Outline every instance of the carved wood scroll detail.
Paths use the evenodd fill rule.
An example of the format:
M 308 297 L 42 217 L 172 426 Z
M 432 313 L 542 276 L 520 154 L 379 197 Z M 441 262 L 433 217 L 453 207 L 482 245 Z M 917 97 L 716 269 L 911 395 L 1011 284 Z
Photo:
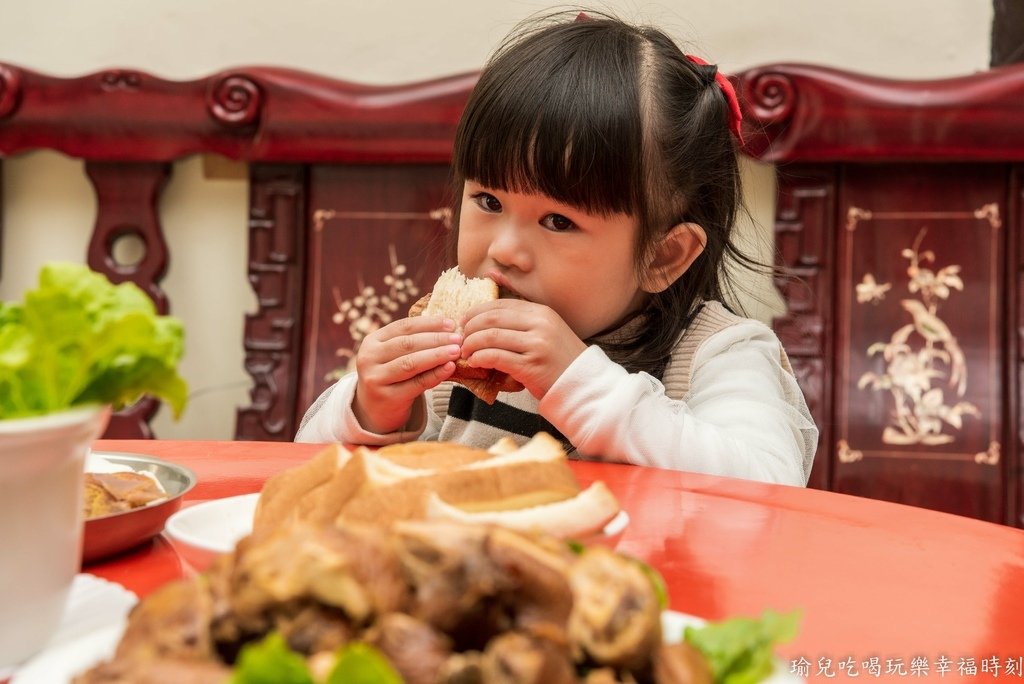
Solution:
M 18 107 L 22 90 L 21 83 L 21 76 L 19 70 L 11 66 L 0 64 L 0 120 L 14 113 Z
M 249 279 L 258 298 L 258 313 L 246 316 L 244 347 L 246 371 L 252 376 L 251 406 L 238 410 L 236 432 L 237 439 L 289 441 L 297 428 L 295 410 L 298 389 L 305 275 L 305 230 L 304 167 L 288 165 L 254 165 L 250 170 Z
M 149 295 L 159 313 L 168 314 L 169 302 L 159 282 L 165 277 L 168 260 L 168 248 L 160 226 L 157 211 L 157 202 L 170 173 L 170 164 L 157 162 L 141 163 L 86 162 L 85 170 L 96 191 L 99 210 L 88 249 L 87 262 L 90 268 L 105 275 L 112 283 L 133 282 Z M 145 396 L 133 405 L 113 415 L 103 437 L 110 438 L 153 438 L 149 423 L 159 407 L 159 401 Z M 119 263 L 114 254 L 114 245 L 121 237 L 134 236 L 145 246 L 141 257 L 136 263 Z
M 239 74 L 229 74 L 220 78 L 212 83 L 207 94 L 207 106 L 212 117 L 217 121 L 229 127 L 241 127 L 251 125 L 259 121 L 263 104 L 263 94 L 256 82 L 247 76 Z
M 110 69 L 76 78 L 59 78 L 0 62 L 0 156 L 44 148 L 87 160 L 118 161 L 171 161 L 193 154 L 218 154 L 231 159 L 255 163 L 448 163 L 457 121 L 477 77 L 473 72 L 415 83 L 381 86 L 352 83 L 293 69 L 255 66 L 235 68 L 190 81 L 171 81 L 131 68 Z
M 754 114 L 763 124 L 780 124 L 785 122 L 793 111 L 796 103 L 796 90 L 792 80 L 784 74 L 771 71 L 756 72 L 751 78 L 743 82 L 746 99 Z
M 743 125 L 745 153 L 769 162 L 876 162 L 886 159 L 909 159 L 920 161 L 1019 161 L 1024 150 L 1024 137 L 1019 123 L 1024 107 L 1024 64 L 949 78 L 929 80 L 895 80 L 810 64 L 775 64 L 752 68 L 734 76 L 745 110 Z
M 100 86 L 103 91 L 110 92 L 121 90 L 130 91 L 139 91 L 143 84 L 143 73 L 134 70 L 118 69 L 114 69 L 100 73 Z

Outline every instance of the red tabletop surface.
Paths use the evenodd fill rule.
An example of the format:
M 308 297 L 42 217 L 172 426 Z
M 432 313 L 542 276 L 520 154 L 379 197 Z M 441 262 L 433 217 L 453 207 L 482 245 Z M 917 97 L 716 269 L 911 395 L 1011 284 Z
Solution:
M 617 550 L 641 558 L 659 570 L 668 583 L 671 609 L 711 619 L 759 614 L 765 609 L 803 611 L 798 638 L 778 650 L 786 661 L 805 659 L 811 681 L 834 673 L 837 679 L 852 679 L 851 662 L 861 678 L 874 679 L 861 665 L 873 657 L 880 659 L 881 679 L 913 677 L 912 664 L 918 657 L 917 677 L 940 679 L 939 664 L 944 656 L 952 667 L 943 679 L 1018 679 L 1017 659 L 1024 661 L 1024 531 L 947 514 L 841 494 L 686 473 L 613 464 L 574 462 L 572 466 L 581 484 L 603 479 L 632 518 Z M 254 442 L 103 440 L 96 443 L 95 450 L 144 453 L 187 466 L 197 473 L 198 482 L 184 504 L 259 491 L 266 477 L 300 463 L 321 449 L 322 445 Z M 86 566 L 83 570 L 121 583 L 142 597 L 166 581 L 183 575 L 181 562 L 168 541 L 162 536 L 140 548 L 113 559 Z

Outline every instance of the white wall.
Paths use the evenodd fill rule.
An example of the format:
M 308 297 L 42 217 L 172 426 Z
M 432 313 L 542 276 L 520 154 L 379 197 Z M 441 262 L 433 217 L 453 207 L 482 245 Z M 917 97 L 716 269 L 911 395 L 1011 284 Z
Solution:
M 110 67 L 133 67 L 169 79 L 194 79 L 233 66 L 261 64 L 299 68 L 347 80 L 370 83 L 400 83 L 478 69 L 497 42 L 524 17 L 554 5 L 534 0 L 387 0 L 294 0 L 284 3 L 261 0 L 180 0 L 148 3 L 135 0 L 97 0 L 87 3 L 5 0 L 0 25 L 0 61 L 54 75 L 77 76 Z M 655 23 L 669 30 L 688 50 L 718 62 L 727 71 L 780 61 L 812 62 L 893 78 L 933 78 L 966 74 L 987 68 L 993 5 L 989 0 L 865 0 L 855 3 L 824 0 L 691 0 L 651 2 L 621 0 L 592 5 L 634 20 Z M 194 395 L 183 419 L 174 424 L 163 410 L 153 425 L 161 438 L 229 439 L 233 434 L 236 408 L 248 405 L 248 377 L 242 369 L 242 313 L 256 309 L 246 277 L 246 185 L 243 181 L 207 180 L 197 158 L 177 163 L 160 205 L 161 221 L 173 256 L 165 285 L 174 314 L 184 319 L 188 339 L 183 370 Z M 3 161 L 3 241 L 0 264 L 0 299 L 16 299 L 32 284 L 40 264 L 55 259 L 83 261 L 97 205 L 80 163 L 50 152 L 37 152 Z M 744 227 L 749 238 L 766 249 L 770 242 L 774 189 L 771 167 L 751 162 L 745 165 L 748 194 L 756 225 Z M 779 310 L 779 300 L 769 292 L 765 304 L 748 301 L 753 314 L 766 320 Z M 766 283 L 753 283 L 760 290 L 771 289 Z

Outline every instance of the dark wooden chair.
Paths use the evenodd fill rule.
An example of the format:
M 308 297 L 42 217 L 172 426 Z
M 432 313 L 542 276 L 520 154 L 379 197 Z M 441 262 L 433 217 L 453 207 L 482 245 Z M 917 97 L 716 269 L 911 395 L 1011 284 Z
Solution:
M 801 277 L 778 281 L 789 311 L 776 321 L 822 433 L 811 485 L 816 487 L 915 504 L 1021 526 L 1019 383 L 1021 171 L 1024 155 L 1024 67 L 1008 67 L 957 79 L 923 82 L 891 81 L 806 65 L 773 65 L 750 70 L 735 77 L 745 106 L 745 153 L 777 165 L 779 190 L 775 229 L 780 262 Z M 160 285 L 170 256 L 154 209 L 173 160 L 195 153 L 214 153 L 249 164 L 249 276 L 260 306 L 245 324 L 246 370 L 254 378 L 250 405 L 238 410 L 238 439 L 290 440 L 306 407 L 345 365 L 369 330 L 400 314 L 439 271 L 447 229 L 448 163 L 454 128 L 476 74 L 459 75 L 406 86 L 368 87 L 285 69 L 243 68 L 188 82 L 172 82 L 124 68 L 63 80 L 0 64 L 0 157 L 43 147 L 83 159 L 98 196 L 99 211 L 87 263 L 116 281 L 133 280 L 165 311 L 167 302 Z M 107 437 L 147 437 L 154 404 L 145 401 L 113 418 Z M 113 259 L 112 244 L 123 235 L 139 236 L 147 248 L 141 261 L 127 268 Z
M 803 280 L 779 282 L 789 312 L 774 325 L 792 357 L 822 433 L 812 486 L 913 504 L 1020 526 L 1022 519 L 1020 452 L 1020 380 L 1022 181 L 1024 150 L 1024 67 L 1005 67 L 960 78 L 921 82 L 891 81 L 807 65 L 778 65 L 749 70 L 739 78 L 751 126 L 746 152 L 777 165 L 778 191 L 775 232 L 782 265 L 793 268 Z

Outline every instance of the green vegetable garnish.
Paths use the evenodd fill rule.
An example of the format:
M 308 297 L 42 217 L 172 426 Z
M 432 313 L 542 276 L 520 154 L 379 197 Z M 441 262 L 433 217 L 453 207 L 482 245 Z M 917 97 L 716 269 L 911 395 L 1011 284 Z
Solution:
M 133 283 L 114 284 L 82 264 L 53 263 L 43 266 L 36 289 L 26 292 L 23 303 L 0 302 L 0 420 L 51 413 L 86 404 L 110 404 L 116 411 L 148 393 L 166 401 L 178 418 L 187 401 L 187 386 L 176 370 L 183 352 L 183 326 L 177 318 L 158 315 L 150 298 Z
M 245 645 L 238 658 L 230 684 L 315 684 L 304 658 L 290 649 L 281 635 L 273 631 L 261 641 Z
M 667 587 L 664 579 L 658 571 L 646 563 L 638 559 L 632 558 L 638 564 L 651 583 L 658 601 L 659 606 L 661 610 L 667 610 L 669 603 L 669 599 Z
M 798 631 L 800 615 L 798 610 L 783 615 L 767 609 L 759 619 L 739 617 L 708 624 L 702 627 L 686 627 L 683 638 L 703 653 L 710 665 L 715 684 L 754 684 L 769 676 L 774 668 L 774 646 L 788 641 L 795 637 Z
M 342 649 L 338 656 L 336 664 L 327 679 L 325 684 L 403 684 L 402 678 L 379 651 L 366 644 L 358 643 L 352 643 Z
M 230 684 L 316 684 L 304 658 L 290 648 L 279 633 L 273 631 L 261 641 L 248 644 L 241 650 Z M 403 684 L 403 680 L 382 654 L 370 645 L 355 642 L 346 645 L 339 649 L 334 665 L 324 684 Z

